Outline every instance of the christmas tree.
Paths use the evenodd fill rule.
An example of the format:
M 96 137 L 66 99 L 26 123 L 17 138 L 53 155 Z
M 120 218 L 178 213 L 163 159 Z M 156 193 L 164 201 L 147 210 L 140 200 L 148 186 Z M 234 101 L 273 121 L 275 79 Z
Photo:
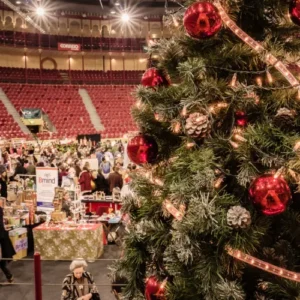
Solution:
M 170 300 L 223 299 L 300 299 L 300 247 L 300 208 L 298 195 L 300 179 L 300 115 L 299 82 L 297 78 L 300 44 L 299 36 L 300 14 L 300 2 L 296 0 L 212 0 L 198 2 L 192 1 L 180 2 L 178 9 L 170 11 L 166 3 L 166 16 L 164 22 L 172 33 L 172 37 L 151 45 L 148 53 L 160 55 L 158 61 L 146 71 L 136 92 L 137 102 L 132 112 L 141 132 L 128 143 L 129 158 L 143 167 L 135 173 L 131 187 L 133 194 L 124 200 L 124 210 L 130 218 L 124 243 L 124 256 L 114 265 L 115 276 L 126 277 L 127 283 L 123 291 L 124 299 L 166 299 Z

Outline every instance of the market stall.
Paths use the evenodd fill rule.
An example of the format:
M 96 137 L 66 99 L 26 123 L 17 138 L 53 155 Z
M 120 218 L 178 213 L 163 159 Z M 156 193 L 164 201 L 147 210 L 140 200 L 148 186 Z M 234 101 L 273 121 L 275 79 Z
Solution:
M 67 225 L 58 224 L 48 225 L 45 223 L 33 229 L 35 248 L 35 250 L 41 254 L 42 259 L 57 260 L 71 260 L 77 258 L 83 258 L 87 260 L 93 260 L 100 257 L 103 252 L 103 229 L 102 224 L 93 224 Z

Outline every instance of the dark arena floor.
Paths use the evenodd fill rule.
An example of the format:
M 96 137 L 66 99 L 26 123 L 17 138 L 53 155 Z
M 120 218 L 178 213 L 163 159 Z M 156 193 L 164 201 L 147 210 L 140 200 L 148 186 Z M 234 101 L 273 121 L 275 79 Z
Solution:
M 14 284 L 8 285 L 0 285 L 0 300 L 34 300 L 35 298 L 33 264 L 33 260 L 21 260 L 19 261 L 14 261 L 9 264 L 9 268 L 14 276 Z M 102 300 L 114 300 L 115 298 L 111 291 L 111 284 L 110 279 L 108 276 L 109 271 L 107 267 L 114 261 L 112 260 L 120 257 L 120 249 L 115 245 L 108 245 L 104 247 L 104 254 L 100 259 L 95 262 L 91 263 L 88 262 L 88 271 L 93 275 L 95 282 L 98 286 L 98 289 Z M 65 275 L 70 274 L 69 269 L 70 261 L 42 261 L 42 280 L 43 300 L 59 300 L 61 295 L 61 285 Z M 4 274 L 0 271 L 0 283 L 5 282 Z

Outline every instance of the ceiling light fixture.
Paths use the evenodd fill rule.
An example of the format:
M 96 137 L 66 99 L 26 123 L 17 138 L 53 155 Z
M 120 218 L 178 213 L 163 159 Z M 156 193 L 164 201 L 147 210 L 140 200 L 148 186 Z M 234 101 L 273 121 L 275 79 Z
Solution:
M 128 22 L 130 18 L 128 14 L 127 13 L 123 13 L 121 17 L 122 21 L 124 22 Z
M 46 13 L 45 12 L 44 8 L 40 7 L 39 6 L 36 10 L 37 15 L 42 16 Z

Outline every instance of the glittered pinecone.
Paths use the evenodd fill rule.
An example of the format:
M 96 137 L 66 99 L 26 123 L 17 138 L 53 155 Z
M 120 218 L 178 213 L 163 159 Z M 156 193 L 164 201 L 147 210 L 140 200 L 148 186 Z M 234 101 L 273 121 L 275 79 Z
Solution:
M 191 113 L 187 118 L 185 126 L 186 134 L 194 138 L 201 138 L 206 137 L 209 133 L 211 129 L 211 124 L 208 115 L 198 112 L 194 113 Z
M 277 127 L 284 128 L 288 129 L 294 126 L 295 120 L 295 116 L 296 114 L 294 110 L 292 110 L 285 108 L 280 108 L 277 112 L 274 119 L 274 123 Z
M 234 206 L 230 208 L 227 213 L 227 224 L 232 227 L 235 228 L 247 228 L 251 223 L 251 216 L 249 211 L 248 211 L 244 208 L 240 206 Z

